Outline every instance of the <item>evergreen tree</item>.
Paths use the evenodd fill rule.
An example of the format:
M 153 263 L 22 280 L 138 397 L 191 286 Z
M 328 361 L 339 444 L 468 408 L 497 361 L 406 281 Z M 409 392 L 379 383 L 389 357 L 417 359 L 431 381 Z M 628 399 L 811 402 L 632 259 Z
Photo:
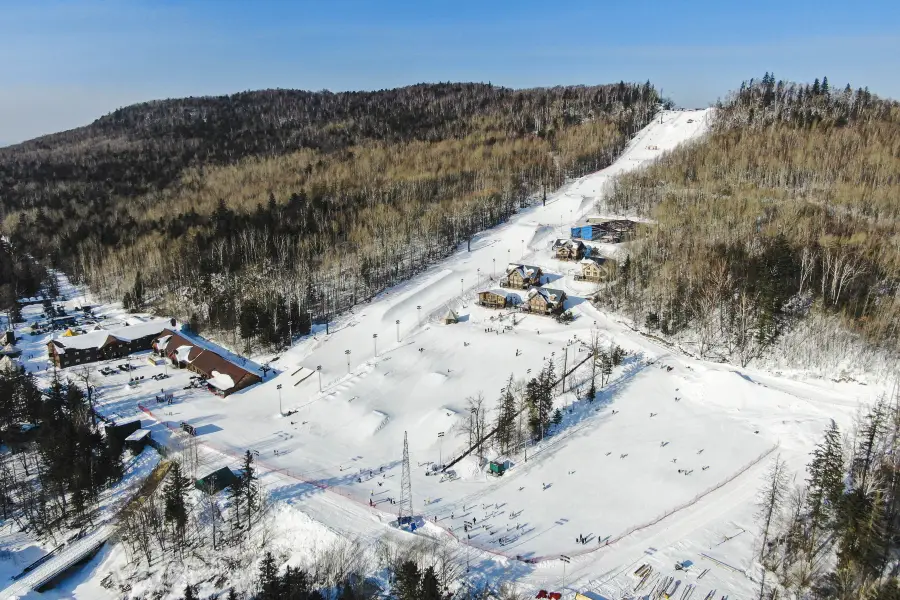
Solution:
M 167 481 L 164 491 L 164 519 L 173 525 L 177 546 L 183 550 L 188 519 L 187 502 L 187 497 L 190 487 L 190 480 L 182 474 L 181 463 L 174 461 L 167 477 Z
M 553 425 L 558 427 L 562 423 L 563 419 L 563 415 L 560 409 L 556 408 L 553 413 L 552 422 Z
M 439 581 L 432 566 L 429 566 L 422 575 L 420 587 L 419 600 L 441 600 L 442 596 L 441 594 Z
M 281 581 L 278 575 L 278 569 L 274 557 L 268 550 L 260 564 L 258 582 L 258 588 L 260 592 L 258 596 L 258 600 L 280 600 Z
M 807 467 L 808 475 L 807 483 L 808 489 L 807 496 L 810 534 L 809 543 L 814 546 L 819 540 L 819 532 L 829 527 L 844 493 L 844 463 L 841 439 L 836 423 L 832 420 L 830 426 L 826 431 L 823 441 L 817 445 L 812 454 L 813 458 Z
M 244 506 L 244 511 L 247 523 L 247 530 L 250 530 L 253 516 L 259 508 L 260 502 L 256 471 L 253 462 L 253 454 L 247 449 L 244 458 L 240 479 L 240 488 L 243 496 Z
M 511 374 L 500 400 L 498 408 L 495 439 L 501 453 L 508 452 L 513 442 L 516 432 L 516 399 L 512 392 L 513 378 Z
M 606 352 L 601 352 L 601 386 L 605 386 L 608 383 L 613 371 L 613 360 L 611 354 Z
M 230 518 L 233 535 L 239 538 L 242 525 L 242 517 L 244 509 L 244 493 L 241 485 L 242 479 L 239 477 L 228 489 L 228 495 L 230 503 Z
M 421 574 L 417 565 L 415 562 L 407 560 L 402 563 L 395 574 L 395 579 L 393 587 L 394 596 L 399 600 L 419 600 L 419 591 L 421 579 Z
M 306 572 L 300 568 L 288 566 L 284 574 L 281 579 L 281 585 L 280 598 L 284 600 L 308 600 L 310 593 L 311 582 Z
M 260 312 L 258 304 L 252 300 L 246 300 L 241 306 L 239 320 L 240 334 L 241 338 L 245 340 L 246 346 L 246 352 L 250 354 L 250 341 L 256 335 L 259 324 Z
M 353 589 L 349 581 L 345 581 L 342 586 L 339 594 L 337 600 L 361 600 L 356 594 Z
M 228 592 L 227 600 L 238 600 L 238 595 L 234 587 L 233 587 L 229 589 L 229 594 Z
M 196 594 L 193 586 L 188 584 L 185 586 L 183 600 L 199 600 Z

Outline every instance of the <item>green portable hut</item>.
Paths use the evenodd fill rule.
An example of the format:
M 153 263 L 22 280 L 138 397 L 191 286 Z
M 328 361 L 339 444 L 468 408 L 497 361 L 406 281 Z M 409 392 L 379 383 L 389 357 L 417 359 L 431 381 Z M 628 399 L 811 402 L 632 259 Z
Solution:
M 195 481 L 195 488 L 206 493 L 214 495 L 237 482 L 237 477 L 229 467 L 223 467 Z
M 499 460 L 490 461 L 489 466 L 489 474 L 496 476 L 502 476 L 510 466 L 510 461 L 505 459 Z

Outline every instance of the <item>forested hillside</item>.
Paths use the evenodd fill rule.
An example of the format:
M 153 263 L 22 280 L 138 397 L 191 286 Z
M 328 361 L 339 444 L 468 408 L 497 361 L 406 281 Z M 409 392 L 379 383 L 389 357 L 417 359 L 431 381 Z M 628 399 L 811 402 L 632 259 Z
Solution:
M 793 331 L 805 331 L 785 349 L 795 366 L 813 366 L 825 354 L 851 354 L 848 340 L 891 353 L 898 351 L 900 303 L 900 104 L 873 96 L 867 89 L 831 89 L 826 78 L 807 86 L 777 81 L 769 73 L 761 80 L 748 82 L 718 106 L 711 132 L 704 140 L 665 156 L 649 169 L 620 177 L 605 209 L 651 217 L 656 223 L 645 228 L 643 238 L 621 270 L 609 303 L 630 313 L 637 323 L 692 345 L 704 356 L 728 358 L 745 366 Z
M 0 191 L 4 231 L 18 248 L 50 261 L 104 294 L 140 309 L 148 305 L 255 344 L 280 346 L 291 330 L 305 329 L 308 317 L 323 318 L 420 271 L 476 232 L 505 220 L 530 194 L 607 165 L 634 132 L 648 122 L 660 101 L 653 86 L 622 83 L 604 86 L 514 90 L 479 84 L 420 85 L 377 92 L 334 93 L 275 90 L 216 97 L 159 101 L 123 108 L 85 127 L 0 150 Z

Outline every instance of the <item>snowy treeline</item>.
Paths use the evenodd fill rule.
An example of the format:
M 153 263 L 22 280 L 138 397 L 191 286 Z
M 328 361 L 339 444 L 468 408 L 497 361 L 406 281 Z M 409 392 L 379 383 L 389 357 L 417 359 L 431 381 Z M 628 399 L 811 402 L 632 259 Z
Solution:
M 860 346 L 843 341 L 833 350 L 835 318 L 886 357 L 896 356 L 900 334 L 900 266 L 895 241 L 900 225 L 900 159 L 894 151 L 900 142 L 900 105 L 860 90 L 835 91 L 824 82 L 807 86 L 778 82 L 768 73 L 762 80 L 746 84 L 716 109 L 711 133 L 703 139 L 664 156 L 647 169 L 618 177 L 602 209 L 651 217 L 654 223 L 643 225 L 603 302 L 628 314 L 636 324 L 688 345 L 701 357 L 720 358 L 746 365 L 776 350 L 782 363 L 802 352 L 809 357 Z M 802 339 L 809 330 L 800 323 L 811 314 L 828 329 L 818 338 Z
M 342 94 L 270 91 L 223 97 L 163 101 L 124 108 L 85 127 L 0 151 L 0 190 L 9 236 L 37 256 L 48 257 L 107 298 L 123 299 L 141 270 L 146 301 L 166 312 L 235 335 L 237 318 L 215 323 L 214 315 L 241 309 L 247 299 L 262 303 L 276 293 L 321 320 L 421 271 L 482 230 L 504 221 L 531 195 L 610 164 L 632 134 L 649 121 L 660 100 L 651 85 L 622 83 L 602 86 L 515 90 L 477 84 L 435 84 L 376 92 Z M 262 332 L 251 341 L 274 346 L 271 337 Z M 260 322 L 275 322 L 275 304 Z

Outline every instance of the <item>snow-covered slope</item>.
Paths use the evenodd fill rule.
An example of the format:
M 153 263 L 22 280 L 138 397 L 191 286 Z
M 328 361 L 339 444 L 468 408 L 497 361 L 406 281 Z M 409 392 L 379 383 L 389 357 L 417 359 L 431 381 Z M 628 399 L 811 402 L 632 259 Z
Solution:
M 798 469 L 829 418 L 848 423 L 859 404 L 878 392 L 851 385 L 794 381 L 684 357 L 594 308 L 585 298 L 597 286 L 574 281 L 575 264 L 554 260 L 549 249 L 554 237 L 567 237 L 568 226 L 589 213 L 611 176 L 640 166 L 705 132 L 709 111 L 666 111 L 640 132 L 611 167 L 574 181 L 497 228 L 479 234 L 473 242 L 427 272 L 378 296 L 287 352 L 274 363 L 280 374 L 223 400 L 198 390 L 183 390 L 188 374 L 176 373 L 167 383 L 176 394 L 176 404 L 158 408 L 151 402 L 158 389 L 132 389 L 113 377 L 104 382 L 103 410 L 124 417 L 140 414 L 139 401 L 157 418 L 153 437 L 166 440 L 170 426 L 186 420 L 198 429 L 206 468 L 232 464 L 245 449 L 257 450 L 270 494 L 340 534 L 374 539 L 385 531 L 397 508 L 387 500 L 399 498 L 401 449 L 404 432 L 409 436 L 415 509 L 429 521 L 425 534 L 454 536 L 468 546 L 472 566 L 496 577 L 506 574 L 536 589 L 577 590 L 614 597 L 638 581 L 631 573 L 645 562 L 658 574 L 669 575 L 676 560 L 692 560 L 698 568 L 678 577 L 698 586 L 697 597 L 713 589 L 734 598 L 756 586 L 744 573 L 752 563 L 753 501 L 768 459 L 778 452 Z M 562 425 L 545 441 L 512 458 L 513 468 L 502 478 L 489 478 L 469 457 L 455 466 L 456 479 L 426 475 L 429 463 L 457 456 L 467 441 L 457 434 L 468 417 L 467 398 L 481 393 L 492 408 L 511 374 L 521 380 L 538 371 L 548 358 L 570 367 L 586 357 L 584 345 L 595 329 L 607 343 L 617 343 L 630 353 L 594 402 L 579 400 L 585 388 L 586 366 L 570 377 L 556 404 L 567 409 Z M 549 274 L 547 286 L 566 290 L 575 321 L 567 326 L 541 316 L 504 315 L 475 305 L 475 291 L 495 285 L 509 261 L 539 265 Z M 441 319 L 450 307 L 462 318 L 460 324 L 444 325 Z M 463 520 L 477 519 L 477 529 L 463 532 Z M 701 580 L 695 579 L 706 566 L 712 570 Z M 162 367 L 142 367 L 149 376 Z M 279 402 L 291 416 L 279 416 Z M 559 555 L 573 559 L 565 568 Z

